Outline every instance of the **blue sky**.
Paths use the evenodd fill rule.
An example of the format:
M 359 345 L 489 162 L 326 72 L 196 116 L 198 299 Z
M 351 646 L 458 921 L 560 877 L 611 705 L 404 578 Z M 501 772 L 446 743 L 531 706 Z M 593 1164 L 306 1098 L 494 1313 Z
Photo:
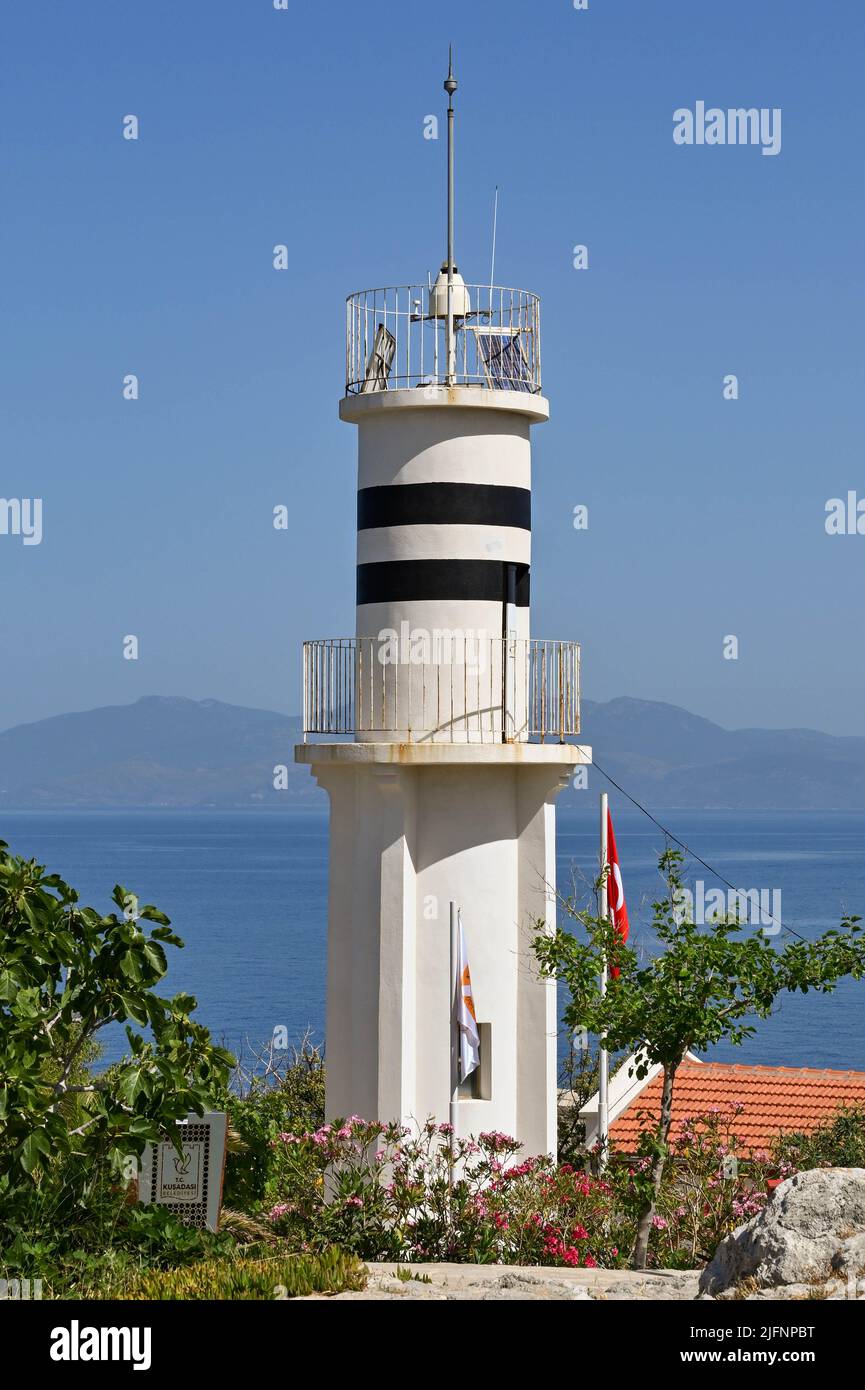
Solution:
M 301 639 L 353 632 L 355 431 L 339 422 L 345 294 L 360 287 L 421 281 L 444 255 L 444 141 L 423 140 L 424 116 L 443 112 L 447 39 L 454 39 L 458 80 L 457 260 L 469 281 L 488 277 L 492 188 L 500 186 L 496 279 L 542 295 L 544 387 L 553 415 L 534 435 L 533 633 L 582 641 L 585 695 L 602 700 L 623 694 L 680 703 L 725 725 L 803 725 L 865 735 L 862 594 L 865 536 L 826 536 L 826 499 L 865 491 L 862 438 L 863 308 L 862 58 L 865 8 L 851 0 L 733 0 L 722 6 L 595 0 L 581 13 L 568 0 L 300 5 L 276 12 L 271 0 L 50 3 L 6 8 L 0 97 L 4 356 L 0 496 L 43 498 L 43 543 L 0 534 L 0 726 L 159 692 L 298 711 Z M 672 111 L 696 104 L 782 108 L 782 152 L 769 158 L 753 147 L 676 147 Z M 273 244 L 289 246 L 291 269 L 272 269 Z M 123 401 L 122 378 L 139 375 L 140 400 Z M 574 244 L 589 246 L 589 270 L 572 269 Z M 122 139 L 123 116 L 139 116 L 140 139 Z M 272 508 L 289 506 L 289 531 L 272 529 Z M 139 636 L 139 661 L 123 660 L 124 635 Z M 573 531 L 575 505 L 589 505 L 589 530 Z M 739 400 L 722 399 L 726 373 L 739 376 Z M 725 635 L 739 637 L 739 660 L 722 659 Z

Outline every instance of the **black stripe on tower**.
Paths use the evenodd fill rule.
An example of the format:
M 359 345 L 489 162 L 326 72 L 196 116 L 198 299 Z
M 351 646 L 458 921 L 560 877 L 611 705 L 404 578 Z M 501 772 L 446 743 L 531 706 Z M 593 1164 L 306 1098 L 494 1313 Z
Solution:
M 358 564 L 357 569 L 357 604 L 424 601 L 434 600 L 485 601 L 500 603 L 507 601 L 507 564 L 501 561 L 436 559 L 432 560 L 408 560 Z M 529 565 L 518 564 L 511 567 L 515 570 L 515 603 L 517 607 L 529 607 Z
M 360 489 L 357 496 L 357 530 L 415 524 L 452 524 L 501 526 L 531 530 L 531 493 L 529 489 L 507 486 L 465 483 L 439 482 L 368 487 Z

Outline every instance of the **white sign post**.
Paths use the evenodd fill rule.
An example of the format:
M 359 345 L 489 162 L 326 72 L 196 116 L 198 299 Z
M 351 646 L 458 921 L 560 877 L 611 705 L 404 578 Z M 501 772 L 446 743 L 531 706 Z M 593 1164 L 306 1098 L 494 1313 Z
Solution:
M 166 1206 L 188 1224 L 213 1231 L 217 1231 L 221 1204 L 228 1116 L 222 1112 L 209 1112 L 201 1116 L 192 1114 L 178 1124 L 180 1131 L 180 1151 L 169 1141 L 155 1146 L 147 1145 L 142 1153 L 139 1183 L 139 1201 L 144 1204 L 154 1203 Z

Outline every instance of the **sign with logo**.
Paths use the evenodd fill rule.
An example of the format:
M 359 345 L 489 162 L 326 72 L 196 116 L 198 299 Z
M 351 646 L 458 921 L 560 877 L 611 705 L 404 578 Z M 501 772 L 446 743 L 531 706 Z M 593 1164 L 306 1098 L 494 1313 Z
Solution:
M 179 1123 L 179 1148 L 169 1142 L 146 1147 L 142 1156 L 139 1183 L 139 1201 L 145 1204 L 155 1203 L 166 1206 L 188 1224 L 217 1231 L 221 1203 L 227 1124 L 227 1114 L 220 1112 L 211 1112 L 201 1116 L 191 1115 Z

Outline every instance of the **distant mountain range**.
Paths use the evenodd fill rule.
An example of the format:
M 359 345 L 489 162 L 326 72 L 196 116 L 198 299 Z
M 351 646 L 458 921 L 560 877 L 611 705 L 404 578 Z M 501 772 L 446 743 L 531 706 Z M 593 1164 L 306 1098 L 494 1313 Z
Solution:
M 293 765 L 293 746 L 302 737 L 300 718 L 208 700 L 151 696 L 130 704 L 62 715 L 14 727 L 0 735 L 0 807 L 220 807 L 277 805 L 322 796 L 307 768 Z M 288 766 L 289 791 L 274 791 L 274 766 Z
M 151 696 L 130 704 L 59 716 L 19 726 L 0 734 L 0 808 L 198 807 L 284 806 L 325 801 L 308 769 L 293 763 L 293 746 L 300 738 L 300 718 L 207 700 Z M 809 730 L 726 729 L 673 705 L 621 697 L 605 703 L 583 701 L 583 740 L 591 745 L 601 767 L 650 808 L 865 809 L 865 737 L 837 737 Z M 287 790 L 274 789 L 274 767 L 287 766 Z
M 605 703 L 582 701 L 582 736 L 591 746 L 600 766 L 636 797 L 650 806 L 701 809 L 865 809 L 865 737 L 834 736 L 807 729 L 744 729 L 728 731 L 713 722 L 669 704 L 620 697 Z

